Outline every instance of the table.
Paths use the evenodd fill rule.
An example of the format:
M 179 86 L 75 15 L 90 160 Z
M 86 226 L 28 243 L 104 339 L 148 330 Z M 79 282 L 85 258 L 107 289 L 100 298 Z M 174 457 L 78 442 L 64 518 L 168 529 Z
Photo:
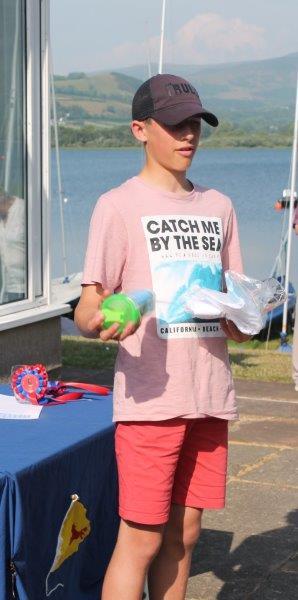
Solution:
M 65 560 L 58 569 L 48 577 L 49 591 L 60 582 L 65 585 L 50 593 L 51 600 L 98 600 L 105 570 L 110 558 L 116 539 L 119 523 L 117 507 L 117 475 L 114 452 L 114 428 L 112 424 L 112 395 L 101 397 L 86 393 L 84 400 L 63 405 L 44 407 L 38 420 L 0 420 L 0 600 L 10 600 L 12 583 L 9 567 L 11 559 L 16 570 L 15 586 L 19 600 L 42 600 L 46 598 L 45 581 L 54 560 L 60 528 L 71 501 L 71 494 L 77 494 L 87 510 L 86 515 L 91 524 L 91 532 L 80 544 L 77 552 Z M 0 393 L 11 393 L 8 386 L 1 385 Z

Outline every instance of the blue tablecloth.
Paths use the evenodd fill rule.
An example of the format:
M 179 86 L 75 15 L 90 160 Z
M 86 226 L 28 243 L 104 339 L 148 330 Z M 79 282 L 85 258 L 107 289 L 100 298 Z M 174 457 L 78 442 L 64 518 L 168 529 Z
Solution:
M 71 494 L 77 494 L 87 510 L 86 516 L 91 521 L 91 532 L 80 545 L 78 551 L 67 559 L 49 578 L 49 589 L 61 581 L 65 587 L 58 587 L 50 596 L 51 600 L 98 600 L 104 573 L 115 543 L 119 522 L 117 508 L 117 478 L 114 451 L 114 430 L 111 419 L 112 407 L 112 396 L 100 397 L 86 394 L 84 400 L 64 405 L 43 408 L 39 420 L 0 420 L 0 600 L 9 600 L 11 596 L 11 577 L 8 564 L 12 560 L 16 570 L 16 587 L 19 600 L 42 600 L 46 598 L 45 581 L 54 559 L 60 528 L 71 501 Z M 0 393 L 11 393 L 8 387 L 0 386 Z

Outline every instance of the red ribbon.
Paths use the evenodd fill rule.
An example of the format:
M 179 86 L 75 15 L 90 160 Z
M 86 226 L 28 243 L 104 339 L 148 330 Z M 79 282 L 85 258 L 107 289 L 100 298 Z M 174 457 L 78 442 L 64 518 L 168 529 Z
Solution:
M 110 389 L 108 387 L 85 383 L 75 382 L 70 382 L 58 381 L 52 388 L 48 388 L 46 392 L 45 397 L 49 398 L 49 402 L 47 404 L 51 405 L 58 404 L 63 404 L 72 401 L 77 400 L 82 398 L 85 392 L 101 395 L 107 395 L 110 393 Z M 77 392 L 67 391 L 68 388 L 77 388 L 83 391 Z

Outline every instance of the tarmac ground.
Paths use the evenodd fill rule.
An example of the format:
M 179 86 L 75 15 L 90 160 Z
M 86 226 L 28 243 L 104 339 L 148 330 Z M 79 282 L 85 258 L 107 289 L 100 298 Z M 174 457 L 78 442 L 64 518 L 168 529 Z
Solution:
M 204 511 L 201 537 L 194 552 L 186 600 L 298 600 L 298 392 L 294 392 L 294 386 L 289 384 L 235 380 L 240 416 L 240 420 L 230 424 L 229 466 L 226 509 L 218 511 Z M 63 379 L 75 376 L 78 380 L 91 381 L 111 385 L 113 374 L 109 371 L 93 372 L 66 369 L 62 374 Z
M 186 600 L 298 600 L 298 395 L 293 385 L 272 383 L 235 381 L 240 415 L 240 420 L 230 425 L 229 464 L 226 508 L 222 511 L 206 511 L 203 517 L 203 531 L 194 553 Z

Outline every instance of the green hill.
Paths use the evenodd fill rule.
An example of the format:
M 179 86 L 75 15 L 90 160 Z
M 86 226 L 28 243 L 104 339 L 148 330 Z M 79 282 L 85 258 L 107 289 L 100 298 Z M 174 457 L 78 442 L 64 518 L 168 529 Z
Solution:
M 220 135 L 231 141 L 234 136 L 246 140 L 248 135 L 253 135 L 252 140 L 262 140 L 262 136 L 272 136 L 272 143 L 276 145 L 279 135 L 283 143 L 290 143 L 294 113 L 295 91 L 298 60 L 298 53 L 282 57 L 258 61 L 201 66 L 191 65 L 165 65 L 164 72 L 178 73 L 190 80 L 198 89 L 205 105 L 219 116 L 221 125 L 216 133 L 211 135 L 211 129 L 204 133 L 218 143 Z M 136 89 L 147 76 L 145 65 L 140 65 L 115 72 L 81 73 L 71 73 L 67 76 L 55 76 L 55 84 L 57 107 L 60 124 L 65 127 L 86 127 L 90 133 L 90 126 L 113 127 L 113 139 L 115 139 L 114 126 L 128 124 L 131 114 L 131 101 Z M 270 145 L 270 140 L 266 140 L 266 145 Z
M 113 123 L 122 122 L 128 122 L 130 117 L 130 106 L 132 98 L 141 81 L 133 77 L 118 73 L 106 73 L 94 75 L 89 75 L 82 73 L 72 73 L 65 77 L 59 76 L 55 76 L 55 91 L 59 117 L 69 123 L 88 122 L 109 122 Z

